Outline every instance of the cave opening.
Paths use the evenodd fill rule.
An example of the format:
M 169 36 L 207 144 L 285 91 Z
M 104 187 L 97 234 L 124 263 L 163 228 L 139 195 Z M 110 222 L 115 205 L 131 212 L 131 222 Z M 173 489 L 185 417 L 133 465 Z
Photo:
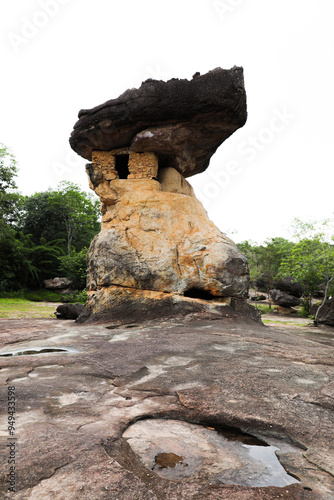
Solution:
M 215 296 L 208 291 L 198 288 L 194 287 L 185 291 L 184 294 L 185 297 L 194 298 L 205 300 L 213 300 L 218 298 L 219 297 Z
M 120 154 L 122 155 L 117 155 L 115 158 L 115 168 L 119 176 L 119 179 L 127 179 L 129 174 L 129 154 Z

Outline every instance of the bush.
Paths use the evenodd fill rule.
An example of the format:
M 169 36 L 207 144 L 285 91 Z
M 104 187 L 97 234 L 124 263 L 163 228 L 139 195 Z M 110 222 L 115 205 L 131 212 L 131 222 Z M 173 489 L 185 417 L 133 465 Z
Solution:
M 273 312 L 269 305 L 261 304 L 257 303 L 253 305 L 260 311 L 261 315 L 269 313 Z
M 63 303 L 76 303 L 78 302 L 84 305 L 87 299 L 87 293 L 86 289 L 81 291 L 74 291 L 73 293 L 65 294 L 67 295 L 62 295 L 61 298 Z
M 28 291 L 24 292 L 24 298 L 31 301 L 38 302 L 62 302 L 62 298 L 61 298 L 60 294 L 57 293 L 49 290 L 41 289 L 42 290 L 32 291 Z
M 5 298 L 12 299 L 16 298 L 19 299 L 23 299 L 25 298 L 24 293 L 25 293 L 24 290 L 12 291 L 1 291 L 0 289 L 0 298 Z
M 59 257 L 60 265 L 60 272 L 65 276 L 71 279 L 73 283 L 73 287 L 80 290 L 84 289 L 86 285 L 87 265 L 87 261 L 88 249 L 84 248 L 79 252 L 73 251 L 71 255 Z

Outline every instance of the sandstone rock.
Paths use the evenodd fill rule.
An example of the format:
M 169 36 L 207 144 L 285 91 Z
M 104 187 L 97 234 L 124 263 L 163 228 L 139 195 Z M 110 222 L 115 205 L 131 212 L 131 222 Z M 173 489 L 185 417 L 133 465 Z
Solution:
M 118 287 L 121 294 L 122 289 L 152 291 L 182 295 L 192 294 L 193 298 L 247 297 L 249 280 L 247 260 L 238 250 L 234 243 L 217 229 L 208 218 L 202 205 L 196 198 L 176 193 L 163 192 L 158 181 L 128 180 L 116 180 L 111 183 L 114 197 L 108 197 L 108 209 L 102 219 L 102 228 L 100 234 L 95 237 L 90 248 L 88 262 L 87 287 L 89 291 L 97 291 L 106 287 Z
M 324 304 L 319 311 L 319 313 L 317 318 L 317 322 L 331 326 L 334 326 L 334 298 L 329 298 L 331 299 L 326 300 Z M 318 307 L 319 306 L 313 306 L 311 309 L 311 314 L 316 314 Z
M 55 314 L 56 315 L 58 319 L 68 319 L 73 320 L 77 319 L 82 312 L 84 308 L 83 304 L 78 303 L 74 304 L 66 303 L 68 304 L 62 304 L 57 307 Z
M 194 316 L 198 318 L 228 318 L 237 323 L 258 323 L 262 325 L 261 315 L 258 309 L 248 304 L 244 300 L 219 297 L 209 301 L 198 298 L 185 297 L 177 294 L 144 290 L 115 286 L 108 286 L 93 292 L 88 292 L 88 297 L 84 309 L 76 322 L 81 323 L 92 323 L 96 322 L 105 323 L 112 321 L 142 322 L 151 319 L 159 319 L 175 317 L 183 318 Z
M 270 295 L 274 303 L 280 306 L 290 308 L 301 304 L 301 300 L 300 299 L 280 290 L 276 289 L 270 291 Z
M 287 325 L 263 326 L 253 323 L 246 326 L 222 317 L 214 320 L 184 319 L 155 320 L 137 325 L 84 325 L 40 319 L 0 320 L 0 353 L 38 347 L 71 348 L 73 352 L 54 352 L 1 358 L 0 380 L 4 387 L 16 386 L 17 407 L 16 448 L 18 463 L 15 494 L 8 492 L 9 456 L 7 429 L 3 428 L 0 468 L 0 498 L 11 500 L 155 500 L 160 499 L 195 500 L 328 500 L 334 498 L 333 402 L 334 398 L 333 369 L 334 336 L 329 327 L 295 329 Z M 261 487 L 226 484 L 225 479 L 216 477 L 220 439 L 214 436 L 205 474 L 201 478 L 197 472 L 187 477 L 190 467 L 203 463 L 207 448 L 197 431 L 189 435 L 189 447 L 185 442 L 186 432 L 178 436 L 170 432 L 172 421 L 192 427 L 201 423 L 201 428 L 224 436 L 226 428 L 254 436 L 275 448 L 277 457 L 288 473 L 301 480 L 300 484 Z M 124 434 L 141 422 L 145 422 L 153 440 L 160 448 L 153 451 L 153 457 L 162 453 L 174 453 L 182 458 L 182 464 L 160 469 L 144 462 L 141 455 L 132 449 Z M 241 445 L 246 460 L 236 479 L 243 475 L 250 479 L 260 471 L 248 469 L 254 455 Z M 161 431 L 168 442 L 162 447 L 156 441 L 157 419 L 162 419 Z M 223 463 L 239 460 L 235 453 L 231 456 L 227 451 L 223 457 Z M 178 478 L 162 477 L 181 470 L 185 474 Z M 2 404 L 2 418 L 8 418 L 7 405 Z M 263 478 L 270 476 L 272 469 L 269 462 Z M 232 434 L 229 444 L 233 448 L 236 443 Z M 146 437 L 140 428 L 139 435 Z
M 190 196 L 195 197 L 195 195 L 192 187 L 180 173 L 176 169 L 168 167 L 170 168 L 163 168 L 159 170 L 158 175 L 158 181 L 160 182 L 162 191 L 183 194 Z
M 291 307 L 281 307 L 283 306 L 276 305 L 273 309 L 273 313 L 276 314 L 286 316 L 284 315 L 289 315 L 289 316 L 297 314 L 297 311 L 294 309 L 289 308 Z
M 44 284 L 45 288 L 56 291 L 63 290 L 65 290 L 71 287 L 72 283 L 72 282 L 69 278 L 65 277 L 54 277 L 56 278 L 45 280 L 44 279 Z
M 134 300 L 145 311 L 154 303 L 155 310 L 159 309 L 159 302 L 179 303 L 179 296 L 191 297 L 193 310 L 197 310 L 196 300 L 208 300 L 225 298 L 244 299 L 248 296 L 249 275 L 246 257 L 240 253 L 235 244 L 213 225 L 185 177 L 205 170 L 215 149 L 246 120 L 246 101 L 241 67 L 229 71 L 218 69 L 189 81 L 172 80 L 166 83 L 150 80 L 144 83 L 140 89 L 129 90 L 117 99 L 89 111 L 81 111 L 70 140 L 73 149 L 93 162 L 87 168 L 90 186 L 101 199 L 102 225 L 100 234 L 95 237 L 89 250 L 87 284 L 88 291 L 97 292 L 94 298 L 91 293 L 82 317 L 87 319 L 87 315 L 109 315 L 110 311 L 135 309 Z M 152 299 L 150 292 L 175 295 L 165 300 L 166 296 Z
M 149 79 L 138 89 L 130 89 L 117 98 L 89 110 L 81 110 L 70 140 L 71 147 L 80 155 L 91 161 L 93 150 L 109 151 L 116 148 L 130 147 L 131 151 L 137 152 L 150 151 L 158 155 L 161 167 L 174 167 L 186 177 L 202 172 L 207 168 L 210 158 L 220 144 L 246 122 L 246 99 L 242 68 L 235 67 L 229 70 L 218 68 L 190 81 L 175 79 L 166 82 Z
M 293 278 L 286 278 L 275 282 L 274 285 L 275 289 L 282 290 L 280 291 L 285 292 L 295 297 L 300 298 L 303 294 L 304 290 L 302 285 L 294 280 Z

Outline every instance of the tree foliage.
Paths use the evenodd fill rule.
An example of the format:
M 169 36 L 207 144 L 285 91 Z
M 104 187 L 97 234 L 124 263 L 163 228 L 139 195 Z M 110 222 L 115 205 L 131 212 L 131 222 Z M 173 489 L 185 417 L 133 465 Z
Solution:
M 77 185 L 67 182 L 61 183 L 55 190 L 51 190 L 24 197 L 18 193 L 15 180 L 18 172 L 17 164 L 14 156 L 5 146 L 0 144 L 0 291 L 37 288 L 41 286 L 44 279 L 53 278 L 62 271 L 71 274 L 78 288 L 85 288 L 86 261 L 87 249 L 92 239 L 100 231 L 99 210 L 99 202 L 90 195 L 81 190 Z M 68 256 L 68 262 L 61 259 Z
M 268 292 L 274 285 L 275 281 L 284 278 L 292 278 L 303 286 L 304 292 L 304 299 L 308 301 L 308 309 L 311 305 L 312 297 L 323 291 L 324 295 L 322 305 L 326 300 L 329 294 L 334 294 L 334 239 L 333 234 L 334 218 L 323 221 L 304 222 L 296 218 L 292 226 L 293 242 L 282 238 L 276 238 L 269 240 L 262 246 L 248 241 L 238 244 L 239 249 L 248 257 L 251 281 L 251 286 L 256 287 L 260 279 L 264 285 L 264 290 Z
M 56 190 L 49 190 L 45 192 L 41 192 L 25 198 L 23 207 L 24 213 L 21 219 L 21 225 L 22 231 L 26 234 L 30 234 L 34 242 L 38 244 L 43 237 L 48 241 L 56 239 L 63 241 L 63 247 L 67 254 L 71 254 L 72 249 L 79 251 L 83 248 L 88 247 L 93 237 L 100 230 L 99 213 L 99 201 L 92 198 L 92 196 L 80 190 L 80 188 L 74 184 L 69 182 L 62 182 Z
M 73 251 L 71 255 L 67 255 L 59 257 L 60 265 L 60 272 L 65 276 L 71 279 L 75 288 L 80 290 L 84 289 L 86 285 L 87 264 L 88 248 L 84 248 L 79 252 Z
M 268 240 L 262 245 L 257 245 L 248 241 L 238 244 L 238 248 L 247 256 L 249 264 L 251 286 L 256 287 L 257 280 L 261 279 L 263 283 L 263 289 L 268 292 L 272 287 L 280 266 L 284 258 L 288 257 L 293 246 L 293 243 L 283 238 L 273 238 Z
M 14 224 L 18 216 L 20 205 L 21 197 L 17 191 L 16 192 L 17 186 L 15 180 L 18 171 L 16 159 L 7 147 L 0 143 L 0 231 L 6 231 L 6 224 Z

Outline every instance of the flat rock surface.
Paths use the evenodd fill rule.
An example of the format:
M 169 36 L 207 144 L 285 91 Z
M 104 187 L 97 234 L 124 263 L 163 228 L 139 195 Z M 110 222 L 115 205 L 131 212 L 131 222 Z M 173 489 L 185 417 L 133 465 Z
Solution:
M 2 393 L 1 418 L 1 498 L 26 499 L 120 499 L 124 500 L 177 499 L 332 499 L 334 494 L 333 411 L 334 386 L 333 379 L 333 359 L 334 331 L 329 327 L 314 328 L 296 327 L 292 329 L 246 324 L 229 319 L 202 320 L 189 317 L 181 320 L 155 321 L 139 324 L 128 324 L 78 325 L 71 321 L 49 320 L 0 320 L 1 339 L 0 354 L 22 350 L 31 353 L 19 356 L 0 356 Z M 302 482 L 284 486 L 248 486 L 230 484 L 221 480 L 244 461 L 245 454 L 230 444 L 224 453 L 219 451 L 219 440 L 208 434 L 226 426 L 237 428 L 272 445 L 286 470 Z M 15 387 L 16 407 L 15 435 L 16 465 L 16 493 L 8 493 L 9 453 L 7 423 L 7 387 Z M 149 450 L 139 440 L 133 448 L 129 439 L 136 438 L 135 425 L 153 418 L 150 439 L 161 439 L 155 457 L 143 458 Z M 184 439 L 170 448 L 171 434 L 186 425 L 192 428 L 180 434 Z M 212 458 L 205 456 L 204 437 Z M 202 473 L 197 473 L 196 464 L 203 461 Z M 259 473 L 253 463 L 250 473 Z M 42 347 L 56 352 L 39 352 Z M 159 432 L 153 432 L 160 422 Z M 174 468 L 178 475 L 169 474 Z M 166 420 L 166 430 L 161 424 Z

